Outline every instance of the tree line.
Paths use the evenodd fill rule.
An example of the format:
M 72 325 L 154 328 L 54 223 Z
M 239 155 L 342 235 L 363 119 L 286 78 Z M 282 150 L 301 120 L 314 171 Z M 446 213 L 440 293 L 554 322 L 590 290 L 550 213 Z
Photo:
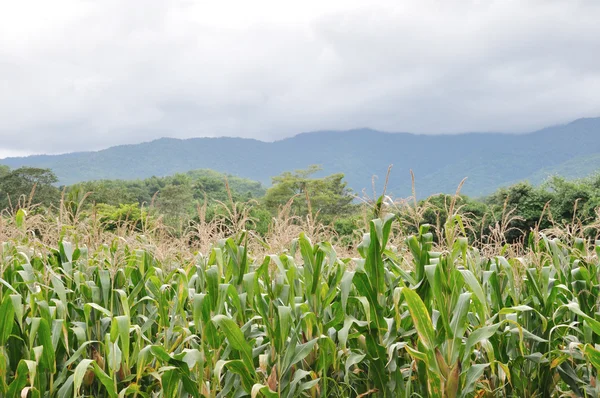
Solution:
M 351 243 L 353 235 L 382 203 L 377 203 L 376 198 L 361 197 L 349 189 L 342 173 L 321 177 L 315 177 L 318 167 L 312 166 L 307 169 L 284 173 L 272 178 L 272 186 L 266 189 L 258 182 L 223 174 L 210 170 L 197 170 L 166 177 L 153 177 L 141 180 L 104 180 L 84 182 L 68 186 L 59 186 L 57 176 L 49 169 L 24 167 L 12 170 L 5 166 L 0 166 L 0 208 L 10 212 L 25 207 L 38 211 L 51 211 L 62 205 L 82 214 L 95 214 L 110 228 L 116 228 L 121 222 L 140 223 L 150 217 L 159 217 L 177 233 L 182 231 L 190 220 L 209 221 L 234 207 L 242 206 L 247 213 L 247 228 L 261 234 L 266 233 L 272 218 L 284 208 L 295 217 L 310 218 L 316 222 L 330 226 L 341 242 Z M 554 176 L 538 187 L 524 181 L 498 190 L 491 195 L 481 198 L 474 198 L 463 195 L 438 194 L 425 199 L 397 199 L 381 196 L 387 206 L 393 207 L 407 233 L 415 232 L 419 225 L 426 223 L 435 226 L 444 226 L 450 205 L 459 207 L 471 239 L 478 240 L 492 237 L 511 243 L 521 240 L 531 230 L 566 225 L 576 226 L 580 236 L 596 238 L 600 229 L 598 224 L 600 204 L 600 174 L 583 179 L 569 180 Z

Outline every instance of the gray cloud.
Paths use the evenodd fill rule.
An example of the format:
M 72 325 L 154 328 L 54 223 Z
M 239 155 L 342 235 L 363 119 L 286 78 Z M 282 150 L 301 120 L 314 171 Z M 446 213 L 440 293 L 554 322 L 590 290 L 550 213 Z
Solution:
M 232 0 L 218 9 L 188 1 L 137 0 L 123 1 L 64 0 L 55 2 L 17 1 L 0 15 L 0 156 L 27 153 L 51 153 L 104 148 L 115 144 L 139 142 L 165 136 L 178 137 L 230 135 L 272 140 L 311 130 L 368 127 L 385 130 L 425 133 L 449 133 L 465 131 L 525 131 L 582 117 L 600 115 L 600 10 L 597 1 L 508 0 L 486 1 L 438 0 L 332 2 L 326 9 L 309 0 L 303 9 L 286 10 L 285 2 L 259 1 L 250 6 Z

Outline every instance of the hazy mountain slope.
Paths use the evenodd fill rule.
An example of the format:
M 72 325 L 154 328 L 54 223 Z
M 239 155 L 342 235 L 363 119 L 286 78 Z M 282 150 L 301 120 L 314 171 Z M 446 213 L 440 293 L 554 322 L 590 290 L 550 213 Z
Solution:
M 570 179 L 586 177 L 592 174 L 600 172 L 600 154 L 593 154 L 570 159 L 564 162 L 538 171 L 530 177 L 530 181 L 534 183 L 539 183 L 554 175 L 562 176 Z
M 454 135 L 416 135 L 405 133 L 386 133 L 365 129 L 338 132 L 326 131 L 300 134 L 294 137 L 270 143 L 250 139 L 232 138 L 198 138 L 183 140 L 166 138 L 136 145 L 119 146 L 96 152 L 84 152 L 53 156 L 38 156 L 5 159 L 0 162 L 14 168 L 25 165 L 52 168 L 64 184 L 85 180 L 108 178 L 128 179 L 167 175 L 199 168 L 208 168 L 260 181 L 268 185 L 271 177 L 285 171 L 304 168 L 312 164 L 323 165 L 323 174 L 343 172 L 352 188 L 358 192 L 364 189 L 371 193 L 371 176 L 379 175 L 377 185 L 380 190 L 388 165 L 394 164 L 389 190 L 397 195 L 406 196 L 410 194 L 410 169 L 414 170 L 417 180 L 417 191 L 420 197 L 438 192 L 453 192 L 463 177 L 469 177 L 462 192 L 472 195 L 481 195 L 489 193 L 501 186 L 525 179 L 538 182 L 546 175 L 563 173 L 569 176 L 582 176 L 595 172 L 600 165 L 600 118 L 578 120 L 565 125 L 551 127 L 527 134 L 474 133 Z

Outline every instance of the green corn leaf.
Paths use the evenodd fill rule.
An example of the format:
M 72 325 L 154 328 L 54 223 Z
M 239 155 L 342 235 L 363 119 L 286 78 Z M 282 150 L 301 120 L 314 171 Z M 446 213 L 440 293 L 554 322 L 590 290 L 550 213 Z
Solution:
M 482 288 L 479 282 L 475 277 L 473 273 L 469 270 L 462 269 L 459 270 L 463 277 L 466 285 L 468 286 L 470 291 L 474 294 L 474 300 L 481 323 L 484 323 L 488 316 L 489 312 L 486 298 Z
M 420 340 L 426 349 L 433 351 L 435 347 L 435 334 L 430 316 L 425 305 L 417 293 L 412 290 L 404 287 L 402 291 L 403 292 L 409 311 Z
M 292 324 L 292 312 L 290 307 L 284 306 L 278 306 L 278 320 L 277 329 L 279 332 L 279 343 L 277 348 L 280 353 L 284 351 L 283 350 L 290 332 Z
M 90 359 L 84 359 L 76 366 L 74 373 L 74 398 L 80 397 L 80 390 L 85 376 L 89 368 L 94 361 Z
M 472 352 L 472 348 L 477 344 L 484 340 L 486 340 L 493 336 L 498 330 L 502 323 L 497 323 L 492 325 L 481 327 L 471 332 L 465 343 L 464 355 L 462 361 L 465 364 L 468 360 L 468 359 Z
M 588 344 L 586 344 L 583 349 L 583 351 L 586 357 L 595 368 L 599 371 L 600 371 L 600 351 L 592 346 Z
M 94 373 L 104 387 L 106 391 L 111 398 L 117 398 L 118 396 L 113 379 L 110 377 L 100 368 L 98 364 L 94 361 L 92 364 Z
M 47 321 L 44 319 L 40 319 L 39 327 L 37 332 L 37 336 L 42 345 L 43 349 L 42 357 L 40 363 L 44 369 L 52 373 L 56 373 L 56 368 L 55 351 L 54 347 L 52 343 L 52 336 L 50 328 Z
M 129 338 L 130 320 L 128 316 L 124 315 L 115 317 L 114 316 L 112 323 L 116 332 L 114 337 L 110 336 L 115 342 L 117 335 L 119 339 L 121 344 L 121 349 L 125 362 L 125 363 L 129 363 L 130 342 Z
M 384 292 L 385 288 L 384 273 L 384 267 L 381 252 L 381 247 L 377 232 L 377 225 L 375 221 L 371 221 L 370 228 L 367 256 L 365 260 L 365 270 L 370 282 L 372 291 L 376 294 L 380 294 Z
M 252 348 L 247 342 L 243 334 L 240 329 L 233 320 L 223 315 L 216 315 L 212 320 L 215 325 L 225 334 L 229 343 L 236 350 L 240 352 L 243 361 L 247 369 L 246 371 L 251 375 L 254 376 L 255 372 L 252 356 Z
M 0 346 L 4 346 L 6 343 L 11 333 L 14 326 L 14 312 L 13 303 L 10 296 L 6 294 L 3 299 L 0 305 Z
M 466 292 L 461 294 L 453 311 L 452 318 L 450 322 L 451 338 L 462 338 L 466 330 L 468 321 L 467 316 L 468 311 L 470 307 L 471 298 L 472 294 L 470 292 Z
M 580 309 L 579 305 L 575 302 L 571 302 L 563 306 L 568 309 L 572 312 L 581 317 L 585 320 L 593 332 L 600 336 L 600 322 L 586 314 Z
M 319 338 L 314 339 L 309 341 L 303 344 L 297 345 L 294 350 L 294 354 L 293 355 L 288 363 L 286 363 L 286 367 L 290 367 L 305 359 L 315 346 Z
M 223 366 L 228 370 L 240 376 L 241 381 L 244 389 L 247 393 L 251 393 L 254 385 L 254 378 L 251 376 L 253 369 L 249 369 L 243 361 L 239 360 L 229 360 L 227 361 L 219 360 L 215 366 L 215 373 L 220 377 Z
M 269 387 L 265 385 L 257 383 L 252 387 L 251 392 L 251 398 L 256 398 L 261 396 L 267 398 L 278 398 L 279 394 L 277 392 L 271 391 Z
M 442 321 L 443 326 L 448 339 L 454 338 L 449 320 L 451 314 L 445 310 L 447 306 L 446 298 L 443 292 L 443 287 L 444 283 L 442 279 L 441 264 L 429 265 L 425 266 L 425 273 L 437 304 L 437 308 L 442 310 L 440 314 L 440 318 Z
M 180 396 L 179 391 L 180 382 L 181 378 L 181 374 L 175 369 L 165 369 L 161 376 L 162 396 L 168 398 L 175 398 Z
M 21 398 L 21 391 L 26 387 L 30 370 L 30 368 L 27 363 L 32 361 L 21 360 L 18 365 L 15 376 L 12 382 L 8 385 L 7 398 Z
M 475 364 L 470 367 L 466 372 L 465 379 L 460 396 L 462 398 L 468 397 L 475 389 L 477 381 L 481 378 L 485 369 L 490 365 L 486 363 L 487 364 Z

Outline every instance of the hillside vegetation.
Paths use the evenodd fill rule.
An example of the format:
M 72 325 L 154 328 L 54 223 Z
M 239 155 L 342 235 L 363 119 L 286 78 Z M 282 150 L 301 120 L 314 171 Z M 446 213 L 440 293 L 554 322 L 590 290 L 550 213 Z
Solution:
M 554 173 L 568 177 L 583 177 L 600 168 L 600 118 L 578 120 L 568 124 L 549 128 L 527 134 L 490 134 L 416 135 L 404 133 L 385 133 L 366 129 L 341 132 L 324 131 L 304 134 L 272 143 L 240 138 L 198 138 L 182 140 L 166 138 L 142 144 L 119 146 L 96 152 L 86 152 L 52 156 L 37 156 L 5 159 L 0 162 L 14 169 L 23 166 L 53 169 L 61 184 L 69 185 L 77 182 L 104 179 L 120 179 L 131 180 L 167 176 L 192 170 L 206 168 L 258 181 L 267 186 L 271 183 L 271 178 L 289 170 L 304 169 L 313 164 L 322 165 L 322 176 L 338 173 L 345 174 L 350 188 L 359 193 L 366 189 L 370 192 L 372 175 L 384 177 L 389 164 L 395 165 L 387 190 L 399 198 L 411 195 L 410 169 L 414 170 L 419 179 L 419 194 L 421 199 L 436 193 L 452 193 L 463 178 L 468 177 L 462 192 L 472 196 L 489 195 L 497 189 L 524 180 L 537 184 Z M 379 190 L 384 182 L 378 181 Z

